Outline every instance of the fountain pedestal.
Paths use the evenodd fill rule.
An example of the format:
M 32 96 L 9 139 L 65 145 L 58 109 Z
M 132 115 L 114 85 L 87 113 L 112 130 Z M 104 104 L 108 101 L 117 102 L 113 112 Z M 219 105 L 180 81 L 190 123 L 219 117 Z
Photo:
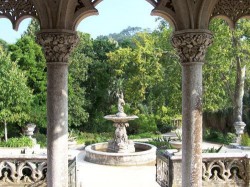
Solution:
M 132 140 L 128 140 L 127 132 L 125 128 L 129 126 L 128 120 L 129 121 L 139 118 L 138 117 L 134 115 L 132 116 L 127 116 L 124 112 L 120 112 L 115 115 L 108 115 L 104 117 L 106 119 L 114 122 L 114 124 L 113 124 L 116 128 L 114 136 L 114 139 L 109 141 L 108 144 L 108 152 L 123 153 L 131 153 L 135 152 L 135 148 L 134 143 Z
M 135 149 L 134 142 L 130 140 L 128 140 L 127 132 L 126 131 L 126 127 L 130 126 L 129 125 L 128 123 L 114 123 L 114 125 L 116 128 L 115 133 L 114 140 L 109 141 L 108 144 L 108 150 L 109 152 L 124 153 L 131 153 L 135 152 Z

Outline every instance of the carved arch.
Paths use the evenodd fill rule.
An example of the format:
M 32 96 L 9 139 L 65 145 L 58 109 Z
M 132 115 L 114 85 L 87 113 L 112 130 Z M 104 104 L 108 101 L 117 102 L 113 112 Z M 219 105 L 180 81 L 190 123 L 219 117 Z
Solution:
M 210 18 L 213 11 L 214 7 L 218 0 L 181 0 L 177 1 L 171 0 L 145 0 L 148 1 L 154 8 L 151 15 L 155 15 L 160 16 L 169 21 L 174 27 L 176 31 L 180 30 L 191 29 L 208 29 Z
M 78 0 L 78 3 L 76 7 L 75 6 L 75 11 L 73 21 L 74 19 L 73 25 L 72 25 L 74 30 L 76 30 L 77 27 L 80 22 L 85 18 L 89 16 L 96 15 L 98 15 L 98 10 L 94 7 L 96 6 L 103 0 L 90 0 L 92 1 L 86 0 Z
M 0 18 L 6 18 L 10 20 L 12 24 L 14 30 L 18 30 L 18 27 L 21 22 L 22 21 L 27 18 L 35 18 L 39 20 L 38 14 L 36 9 L 34 5 L 32 0 L 24 0 L 20 1 L 14 0 L 9 0 L 7 1 L 0 1 Z
M 221 18 L 228 22 L 229 26 L 233 29 L 234 29 L 238 20 L 242 18 L 249 18 L 250 16 L 250 1 L 248 0 L 237 0 L 239 1 L 231 0 L 218 0 L 215 6 L 211 15 L 210 20 L 217 17 L 220 18 Z
M 154 8 L 151 13 L 151 15 L 158 16 L 162 17 L 163 18 L 168 21 L 172 28 L 176 29 L 178 25 L 177 24 L 176 19 L 175 8 L 173 4 L 172 0 L 165 0 L 161 1 L 157 0 L 146 0 L 147 2 L 151 4 Z
M 33 0 L 34 3 L 37 8 L 37 10 L 40 20 L 41 26 L 41 30 L 48 30 L 53 29 L 64 30 L 68 30 L 75 31 L 76 28 L 79 22 L 83 19 L 89 16 L 98 14 L 98 10 L 94 7 L 102 1 L 100 0 L 52 0 L 54 1 L 48 0 Z

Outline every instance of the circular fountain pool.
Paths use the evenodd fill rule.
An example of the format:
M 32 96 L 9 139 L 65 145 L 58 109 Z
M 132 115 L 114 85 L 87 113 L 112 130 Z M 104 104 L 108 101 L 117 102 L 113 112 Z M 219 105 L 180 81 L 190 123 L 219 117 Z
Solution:
M 136 142 L 134 143 L 135 147 L 135 152 L 133 153 L 122 153 L 108 152 L 108 143 L 106 142 L 104 143 L 99 143 L 90 145 L 85 148 L 86 153 L 85 156 L 84 160 L 93 163 L 105 165 L 129 166 L 136 165 L 148 165 L 155 164 L 156 156 L 156 147 L 152 145 L 144 143 L 140 143 Z

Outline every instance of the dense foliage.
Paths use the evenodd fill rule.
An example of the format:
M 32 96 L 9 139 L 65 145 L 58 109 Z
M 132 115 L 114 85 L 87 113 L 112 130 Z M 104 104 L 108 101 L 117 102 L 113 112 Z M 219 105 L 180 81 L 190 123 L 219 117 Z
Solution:
M 124 91 L 126 104 L 125 113 L 138 115 L 139 119 L 130 123 L 129 134 L 166 132 L 174 128 L 173 119 L 181 119 L 181 67 L 178 56 L 172 46 L 170 41 L 172 30 L 165 21 L 161 21 L 159 27 L 152 32 L 136 27 L 129 27 L 121 32 L 99 37 L 92 39 L 89 34 L 78 32 L 80 42 L 71 55 L 69 62 L 69 130 L 100 133 L 109 132 L 113 129 L 111 122 L 106 121 L 103 117 L 108 114 L 115 114 L 117 110 L 117 103 L 116 92 Z M 46 128 L 46 63 L 41 48 L 35 43 L 35 34 L 39 29 L 37 22 L 32 21 L 27 30 L 15 44 L 10 45 L 0 39 L 0 58 L 1 68 L 0 116 L 1 122 L 7 121 L 21 126 L 28 122 L 36 123 L 40 130 Z M 204 66 L 204 112 L 228 111 L 229 108 L 234 108 L 234 97 L 237 73 L 236 56 L 240 58 L 246 67 L 247 76 L 244 83 L 249 86 L 248 74 L 249 60 L 248 56 L 250 49 L 249 41 L 250 23 L 244 20 L 239 23 L 236 31 L 232 32 L 224 21 L 214 20 L 211 24 L 211 29 L 214 33 L 214 44 L 209 50 L 206 58 L 207 62 Z M 233 46 L 232 40 L 233 36 L 238 38 L 239 46 L 237 50 Z M 249 93 L 248 86 L 245 86 L 245 98 L 247 98 Z M 245 117 L 248 116 L 249 107 L 245 107 Z M 245 104 L 250 101 L 245 99 Z

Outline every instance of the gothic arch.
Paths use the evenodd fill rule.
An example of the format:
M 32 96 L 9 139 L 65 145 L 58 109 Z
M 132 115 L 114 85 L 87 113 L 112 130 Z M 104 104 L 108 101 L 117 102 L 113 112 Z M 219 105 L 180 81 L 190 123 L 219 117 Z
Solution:
M 7 1 L 0 1 L 0 18 L 6 18 L 10 20 L 13 26 L 13 29 L 18 30 L 18 27 L 21 22 L 22 21 L 27 18 L 33 18 L 37 19 L 40 23 L 41 29 L 53 29 L 68 30 L 75 31 L 76 28 L 79 22 L 85 18 L 92 15 L 97 15 L 98 11 L 95 7 L 101 0 L 65 0 L 58 1 L 42 0 L 25 0 L 21 1 L 13 0 L 9 0 Z
M 172 1 L 167 2 L 165 1 L 158 2 L 154 0 L 146 0 L 147 2 L 151 4 L 154 8 L 151 13 L 151 15 L 158 16 L 159 16 L 165 19 L 170 25 L 172 27 L 175 29 L 177 26 L 175 15 L 175 11 L 174 7 L 172 3 Z
M 10 20 L 12 24 L 14 30 L 18 30 L 19 25 L 21 22 L 22 21 L 27 18 L 34 18 L 39 20 L 39 17 L 36 9 L 34 5 L 31 0 L 20 1 L 10 0 L 8 1 L 0 1 L 0 18 L 6 18 Z
M 211 15 L 210 20 L 217 17 L 217 18 L 221 18 L 228 22 L 228 23 L 232 30 L 233 29 L 234 29 L 238 20 L 242 18 L 249 18 L 250 16 L 250 1 L 248 0 L 242 0 L 238 1 L 232 0 L 219 0 L 215 6 Z
M 208 29 L 208 27 L 210 19 L 210 15 L 212 14 L 214 7 L 218 0 L 209 0 L 211 1 L 203 0 L 185 0 L 181 1 L 165 0 L 145 0 L 148 1 L 154 8 L 152 11 L 152 15 L 155 15 L 160 16 L 169 21 L 176 31 L 191 29 Z

